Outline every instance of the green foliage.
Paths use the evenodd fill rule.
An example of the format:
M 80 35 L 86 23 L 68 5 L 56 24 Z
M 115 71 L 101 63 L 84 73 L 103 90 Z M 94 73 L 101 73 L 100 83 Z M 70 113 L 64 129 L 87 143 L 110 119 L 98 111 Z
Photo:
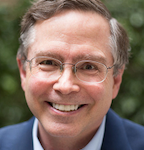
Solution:
M 127 31 L 130 38 L 130 42 L 132 50 L 131 52 L 130 63 L 127 67 L 127 69 L 124 74 L 123 80 L 119 94 L 115 100 L 113 100 L 112 107 L 117 113 L 123 117 L 144 125 L 144 103 L 143 99 L 144 95 L 144 78 L 143 80 L 144 72 L 144 16 L 144 0 L 102 0 L 106 5 L 114 17 L 124 26 Z M 31 112 L 29 110 L 25 101 L 24 94 L 21 88 L 19 74 L 16 61 L 16 55 L 18 47 L 18 41 L 20 28 L 19 24 L 22 16 L 31 2 L 23 0 L 19 0 L 17 4 L 12 7 L 5 5 L 0 5 L 0 71 L 0 107 L 0 127 L 11 124 L 17 123 L 26 120 L 32 116 Z
M 141 124 L 144 125 L 144 103 L 143 99 L 144 95 L 144 81 L 143 77 L 144 71 L 144 22 L 144 1 L 142 0 L 121 0 L 117 1 L 113 0 L 104 0 L 104 2 L 110 11 L 113 17 L 115 17 L 124 27 L 127 31 L 129 36 L 131 48 L 131 54 L 130 61 L 129 65 L 128 65 L 123 77 L 123 80 L 119 94 L 115 100 L 113 100 L 112 108 L 119 114 L 123 117 L 127 118 L 133 121 Z
M 11 7 L 6 5 L 0 5 L 0 71 L 0 80 L 1 78 L 0 85 L 0 118 L 1 122 L 0 123 L 0 127 L 3 126 L 15 123 L 28 119 L 31 115 L 31 114 L 26 104 L 23 91 L 22 90 L 20 85 L 20 81 L 18 69 L 16 61 L 16 55 L 18 47 L 18 41 L 20 28 L 19 24 L 20 24 L 21 17 L 23 14 L 26 8 L 29 4 L 23 1 L 19 1 L 21 2 L 15 6 Z

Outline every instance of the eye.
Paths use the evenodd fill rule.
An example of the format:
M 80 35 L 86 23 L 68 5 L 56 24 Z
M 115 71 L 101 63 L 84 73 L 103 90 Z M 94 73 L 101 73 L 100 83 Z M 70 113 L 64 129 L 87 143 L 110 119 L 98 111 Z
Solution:
M 83 69 L 90 70 L 96 69 L 95 68 L 94 66 L 90 64 L 87 64 L 83 66 Z
M 58 70 L 60 66 L 60 62 L 57 60 L 50 58 L 39 58 L 39 60 L 37 62 L 38 66 L 37 64 L 37 68 L 41 70 L 42 71 L 50 71 L 48 72 L 53 71 L 54 71 Z
M 44 60 L 39 63 L 41 65 L 45 65 L 58 66 L 58 63 L 56 61 L 52 60 Z
M 89 63 L 85 63 L 83 64 L 78 68 L 80 69 L 90 71 L 94 70 L 98 70 L 98 66 L 94 64 Z

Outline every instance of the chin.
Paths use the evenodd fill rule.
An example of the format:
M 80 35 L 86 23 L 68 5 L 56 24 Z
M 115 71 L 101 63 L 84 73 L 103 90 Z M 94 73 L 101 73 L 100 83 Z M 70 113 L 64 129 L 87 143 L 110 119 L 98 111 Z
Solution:
M 71 137 L 69 138 L 76 137 L 80 132 L 81 131 L 73 126 L 75 125 L 72 126 L 68 125 L 56 124 L 55 125 L 51 125 L 49 129 L 46 125 L 45 131 L 50 135 L 54 137 L 64 137 L 62 138 L 68 137 L 66 138 Z

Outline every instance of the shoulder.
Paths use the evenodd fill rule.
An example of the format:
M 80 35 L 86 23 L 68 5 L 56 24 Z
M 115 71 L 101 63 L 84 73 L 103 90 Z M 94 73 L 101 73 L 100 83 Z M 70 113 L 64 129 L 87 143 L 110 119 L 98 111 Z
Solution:
M 135 135 L 135 136 L 138 135 L 141 137 L 142 135 L 144 138 L 144 126 L 138 124 L 126 119 L 124 119 L 119 116 L 114 112 L 111 110 L 109 110 L 107 117 L 113 121 L 115 121 L 121 123 L 122 126 L 123 124 L 123 129 L 124 129 L 128 136 Z M 117 122 L 116 124 L 118 125 Z
M 2 135 L 3 136 L 7 134 L 12 135 L 15 133 L 15 134 L 18 133 L 25 132 L 23 131 L 29 130 L 33 123 L 34 119 L 34 117 L 29 120 L 22 123 L 17 124 L 8 126 L 1 128 L 0 129 L 0 139 Z
M 139 147 L 142 145 L 141 149 L 144 149 L 144 127 L 140 125 L 130 121 L 126 119 L 122 119 L 123 124 L 125 129 L 126 134 L 130 143 L 132 146 L 133 147 L 136 149 L 136 146 L 140 146 Z
M 120 149 L 126 149 L 130 148 L 134 150 L 140 150 L 144 149 L 144 127 L 140 125 L 126 119 L 124 119 L 119 116 L 113 111 L 110 109 L 107 115 L 105 136 L 105 140 L 107 144 L 111 144 L 114 148 L 116 145 L 120 145 L 118 146 L 122 148 Z
M 28 141 L 32 141 L 32 130 L 34 119 L 34 117 L 29 120 L 25 122 L 19 124 L 7 126 L 2 128 L 0 128 L 0 150 L 2 146 L 3 147 L 12 147 L 12 146 L 17 144 L 21 145 L 23 142 L 23 144 L 27 142 Z

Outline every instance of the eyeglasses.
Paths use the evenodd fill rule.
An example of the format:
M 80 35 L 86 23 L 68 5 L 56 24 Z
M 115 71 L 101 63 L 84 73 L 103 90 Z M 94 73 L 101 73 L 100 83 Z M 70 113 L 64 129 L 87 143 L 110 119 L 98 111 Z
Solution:
M 67 63 L 63 63 L 59 60 L 54 58 L 42 56 L 38 56 L 40 57 L 35 57 L 30 60 L 25 60 L 30 63 L 29 64 L 30 70 L 32 75 L 36 76 L 38 78 L 42 78 L 51 80 L 53 79 L 55 80 L 59 78 L 62 74 L 65 65 L 72 65 L 72 69 L 77 78 L 82 81 L 87 82 L 93 82 L 100 83 L 104 81 L 105 80 L 109 69 L 110 69 L 114 66 L 108 67 L 102 63 L 90 60 L 84 60 L 80 61 L 75 64 Z

